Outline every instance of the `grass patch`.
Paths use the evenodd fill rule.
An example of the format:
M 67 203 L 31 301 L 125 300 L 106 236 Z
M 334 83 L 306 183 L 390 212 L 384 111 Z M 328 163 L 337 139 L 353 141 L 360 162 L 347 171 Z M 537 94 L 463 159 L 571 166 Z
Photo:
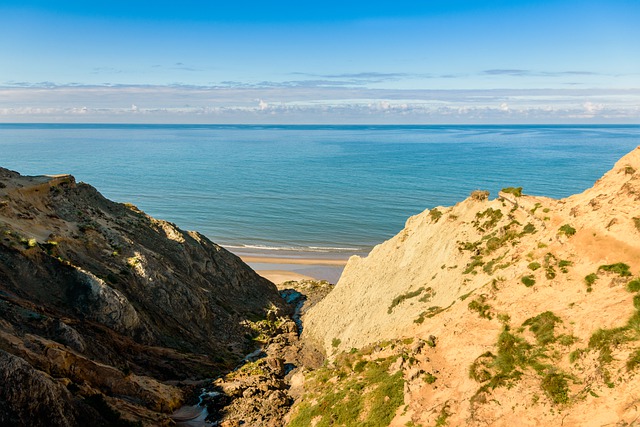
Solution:
M 478 313 L 480 317 L 490 320 L 494 317 L 490 311 L 492 307 L 488 304 L 486 304 L 486 296 L 482 295 L 472 301 L 468 304 L 468 308 L 470 311 L 474 311 Z
M 432 219 L 434 223 L 437 223 L 442 216 L 444 214 L 436 208 L 429 210 L 429 215 L 431 219 Z
M 425 311 L 421 313 L 420 313 L 419 317 L 414 320 L 414 323 L 420 324 L 423 323 L 426 318 L 432 318 L 437 315 L 443 312 L 452 306 L 455 302 L 454 300 L 448 307 L 446 307 L 434 306 L 430 307 Z M 426 342 L 429 343 L 429 341 Z
M 532 287 L 536 283 L 535 279 L 533 275 L 526 275 L 521 278 L 521 282 L 526 286 L 528 287 Z
M 622 277 L 627 277 L 632 275 L 629 265 L 624 263 L 620 262 L 614 264 L 606 265 L 602 265 L 598 268 L 598 272 L 602 271 L 607 272 L 615 273 Z
M 556 323 L 562 323 L 562 320 L 551 312 L 547 311 L 528 319 L 523 324 L 523 326 L 529 326 L 529 330 L 533 332 L 539 345 L 544 345 L 555 342 L 554 330 Z
M 501 229 L 501 235 L 492 237 L 487 240 L 484 252 L 485 254 L 489 254 L 500 248 L 505 244 L 510 241 L 520 237 L 516 230 L 510 229 L 511 223 Z
M 530 270 L 534 271 L 540 268 L 541 268 L 541 264 L 538 262 L 532 262 L 527 266 Z
M 495 373 L 493 369 L 493 364 L 496 358 L 496 357 L 492 352 L 488 351 L 476 358 L 472 364 L 469 369 L 469 377 L 477 382 L 482 383 L 488 381 L 492 378 Z
M 635 370 L 639 365 L 640 367 L 640 348 L 637 349 L 631 353 L 627 361 L 626 366 L 627 370 L 630 371 Z
M 554 327 L 562 320 L 550 312 L 545 312 L 524 322 L 522 326 L 527 326 L 536 336 L 537 345 L 530 344 L 525 338 L 510 330 L 509 325 L 505 323 L 496 343 L 497 355 L 489 351 L 482 354 L 473 362 L 469 369 L 469 377 L 482 384 L 471 401 L 472 405 L 486 401 L 486 394 L 498 387 L 512 387 L 522 376 L 527 369 L 534 369 L 541 377 L 540 387 L 554 404 L 563 404 L 569 402 L 569 389 L 567 380 L 573 378 L 553 366 L 540 362 L 551 358 L 547 353 L 547 345 L 554 343 L 559 337 L 554 337 Z
M 405 300 L 419 296 L 424 290 L 424 286 L 417 289 L 417 290 L 405 293 L 398 296 L 394 298 L 391 304 L 388 308 L 387 313 L 391 314 L 394 308 Z
M 523 227 L 522 234 L 533 234 L 537 231 L 535 227 L 532 223 L 528 223 Z
M 557 404 L 563 404 L 569 402 L 568 392 L 569 390 L 567 380 L 568 376 L 562 372 L 551 371 L 544 376 L 541 383 L 541 387 L 550 399 Z
M 476 219 L 473 223 L 476 228 L 480 231 L 488 230 L 496 226 L 497 224 L 503 216 L 502 210 L 498 209 L 489 208 L 484 211 L 476 213 Z
M 593 285 L 596 281 L 598 277 L 596 273 L 592 273 L 584 277 L 585 284 L 587 285 L 587 292 L 592 292 L 592 287 Z
M 463 270 L 463 274 L 476 273 L 475 270 L 476 267 L 484 265 L 483 257 L 479 255 L 478 256 L 474 256 L 471 261 L 467 265 L 464 271 Z
M 578 338 L 573 335 L 569 335 L 563 334 L 556 337 L 556 342 L 561 345 L 564 346 L 568 347 L 572 345 L 578 341 Z
M 471 291 L 459 297 L 460 301 L 463 301 L 467 299 L 474 291 Z
M 558 264 L 558 266 L 560 269 L 562 273 L 568 273 L 568 267 L 573 266 L 573 262 L 568 260 L 560 260 Z
M 537 202 L 536 204 L 535 202 L 534 208 L 533 208 L 530 210 L 531 214 L 535 214 L 536 210 L 540 208 L 542 206 L 541 203 Z
M 576 234 L 576 229 L 572 227 L 572 226 L 568 224 L 565 224 L 559 228 L 558 233 L 559 234 L 563 234 L 567 236 L 568 237 L 570 237 Z
M 514 195 L 516 197 L 521 197 L 522 195 L 522 193 L 523 187 L 508 187 L 504 188 L 500 191 L 502 192 Z
M 640 217 L 636 217 L 632 218 L 635 227 L 639 232 L 640 230 Z
M 429 287 L 424 290 L 424 294 L 425 293 L 422 297 L 420 297 L 418 301 L 424 303 L 428 302 L 432 299 L 435 294 L 435 291 L 430 287 Z
M 504 255 L 500 256 L 500 257 L 493 259 L 485 264 L 483 267 L 483 271 L 489 275 L 493 274 L 493 272 L 497 269 L 502 269 L 508 267 L 509 265 L 508 263 L 496 264 L 500 261 L 506 256 Z
M 626 287 L 629 292 L 639 292 L 640 290 L 640 279 L 634 279 L 628 283 Z
M 599 329 L 591 336 L 588 344 L 588 348 L 599 352 L 598 360 L 602 363 L 608 363 L 613 362 L 612 349 L 626 342 L 631 341 L 628 331 L 628 327 L 617 327 L 619 328 L 605 329 Z
M 424 379 L 427 384 L 432 384 L 438 379 L 434 375 L 428 372 L 424 375 Z
M 442 427 L 448 425 L 448 421 L 447 421 L 450 415 L 451 415 L 449 411 L 449 404 L 445 403 L 441 409 L 439 415 L 436 419 L 435 426 L 438 427 Z
M 338 338 L 333 338 L 331 344 L 333 348 L 337 348 L 341 343 L 341 340 Z
M 344 358 L 341 364 L 336 359 L 336 366 L 332 368 L 325 367 L 311 373 L 305 382 L 305 394 L 302 403 L 292 415 L 289 427 L 305 427 L 314 424 L 318 427 L 337 425 L 370 427 L 387 426 L 393 418 L 398 407 L 404 403 L 403 389 L 404 383 L 401 370 L 393 374 L 389 373 L 389 366 L 397 359 L 397 355 L 382 359 L 364 361 L 362 353 L 357 352 Z M 352 361 L 360 358 L 354 365 L 354 370 L 349 367 Z M 336 381 L 328 381 L 331 377 Z

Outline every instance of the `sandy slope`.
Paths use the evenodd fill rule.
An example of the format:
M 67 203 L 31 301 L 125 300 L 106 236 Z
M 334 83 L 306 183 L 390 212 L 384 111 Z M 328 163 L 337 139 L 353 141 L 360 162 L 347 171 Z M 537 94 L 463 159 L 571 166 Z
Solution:
M 439 373 L 433 385 L 411 376 L 405 388 L 406 412 L 397 416 L 392 425 L 404 426 L 409 420 L 419 425 L 432 425 L 441 416 L 451 425 L 636 425 L 640 417 L 640 385 L 637 369 L 626 369 L 631 354 L 640 347 L 640 324 L 619 333 L 625 338 L 606 342 L 614 360 L 603 362 L 592 336 L 599 328 L 624 327 L 636 311 L 633 302 L 635 293 L 627 291 L 626 284 L 640 274 L 640 223 L 640 177 L 640 146 L 616 163 L 615 167 L 585 192 L 561 200 L 503 193 L 495 200 L 468 199 L 452 207 L 439 207 L 412 217 L 398 235 L 376 247 L 366 258 L 352 257 L 334 291 L 306 315 L 304 337 L 324 348 L 328 356 L 386 339 L 437 336 L 437 347 L 417 356 L 416 365 L 406 369 Z M 516 376 L 497 386 L 498 362 L 491 358 L 486 364 L 492 380 L 479 381 L 469 378 L 471 366 L 482 362 L 481 354 L 501 355 L 497 340 L 504 330 L 527 345 L 527 360 L 509 372 Z M 548 311 L 557 318 L 551 341 L 541 345 L 525 321 Z M 633 275 L 625 277 L 598 269 L 602 265 L 626 263 Z M 566 385 L 564 396 L 550 394 L 545 386 L 557 379 Z M 595 272 L 597 279 L 589 291 L 584 277 Z M 521 278 L 528 275 L 536 283 L 526 287 Z

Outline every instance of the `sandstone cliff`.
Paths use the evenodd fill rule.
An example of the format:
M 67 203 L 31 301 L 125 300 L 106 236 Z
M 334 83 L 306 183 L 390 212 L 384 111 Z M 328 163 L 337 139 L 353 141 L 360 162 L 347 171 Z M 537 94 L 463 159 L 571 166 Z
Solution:
M 390 425 L 562 425 L 566 426 L 605 425 L 639 425 L 640 384 L 638 380 L 640 360 L 640 219 L 640 147 L 624 157 L 589 190 L 562 200 L 520 194 L 520 188 L 508 188 L 492 201 L 481 191 L 452 207 L 437 207 L 410 218 L 401 233 L 374 248 L 366 258 L 352 257 L 335 289 L 305 316 L 304 339 L 321 347 L 334 362 L 334 372 L 322 374 L 328 378 L 335 374 L 332 390 L 337 393 L 347 377 L 363 379 L 363 369 L 377 359 L 370 354 L 396 355 L 404 380 L 404 404 L 398 403 Z M 313 402 L 324 402 L 317 393 L 302 399 L 292 413 L 293 421 L 313 412 Z M 312 378 L 310 384 L 316 387 L 325 383 Z M 384 353 L 386 348 L 396 348 L 395 353 Z M 322 422 L 322 416 L 317 414 L 314 422 Z M 368 417 L 364 408 L 358 417 Z M 423 342 L 412 347 L 409 342 Z
M 64 425 L 85 424 L 89 418 L 93 425 L 108 425 L 114 407 L 126 418 L 154 425 L 171 422 L 166 416 L 183 402 L 183 391 L 165 382 L 210 377 L 232 367 L 247 353 L 253 350 L 251 322 L 265 317 L 269 311 L 282 311 L 284 306 L 275 286 L 255 273 L 238 258 L 198 233 L 182 231 L 173 224 L 152 218 L 132 206 L 110 202 L 89 185 L 76 183 L 72 176 L 28 177 L 0 168 L 0 383 L 0 424 L 31 425 Z

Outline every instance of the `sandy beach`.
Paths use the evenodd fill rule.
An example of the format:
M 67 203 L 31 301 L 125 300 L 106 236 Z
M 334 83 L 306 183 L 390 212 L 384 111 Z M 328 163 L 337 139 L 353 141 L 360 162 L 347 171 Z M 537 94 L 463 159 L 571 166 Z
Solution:
M 237 255 L 260 275 L 277 284 L 292 280 L 303 280 L 307 279 L 320 280 L 325 280 L 335 284 L 338 280 L 350 255 L 348 254 L 321 254 L 312 257 L 307 253 L 285 252 L 287 253 L 243 253 L 235 250 L 236 255 Z

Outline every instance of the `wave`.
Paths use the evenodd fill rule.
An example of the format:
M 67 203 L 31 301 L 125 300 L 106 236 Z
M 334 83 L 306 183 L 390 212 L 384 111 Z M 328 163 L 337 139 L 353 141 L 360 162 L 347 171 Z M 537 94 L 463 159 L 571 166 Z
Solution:
M 244 244 L 242 245 L 222 245 L 227 248 L 232 249 L 250 249 L 264 251 L 281 251 L 304 252 L 328 253 L 335 252 L 361 252 L 366 250 L 368 248 L 360 247 L 347 247 L 315 246 L 277 246 Z

